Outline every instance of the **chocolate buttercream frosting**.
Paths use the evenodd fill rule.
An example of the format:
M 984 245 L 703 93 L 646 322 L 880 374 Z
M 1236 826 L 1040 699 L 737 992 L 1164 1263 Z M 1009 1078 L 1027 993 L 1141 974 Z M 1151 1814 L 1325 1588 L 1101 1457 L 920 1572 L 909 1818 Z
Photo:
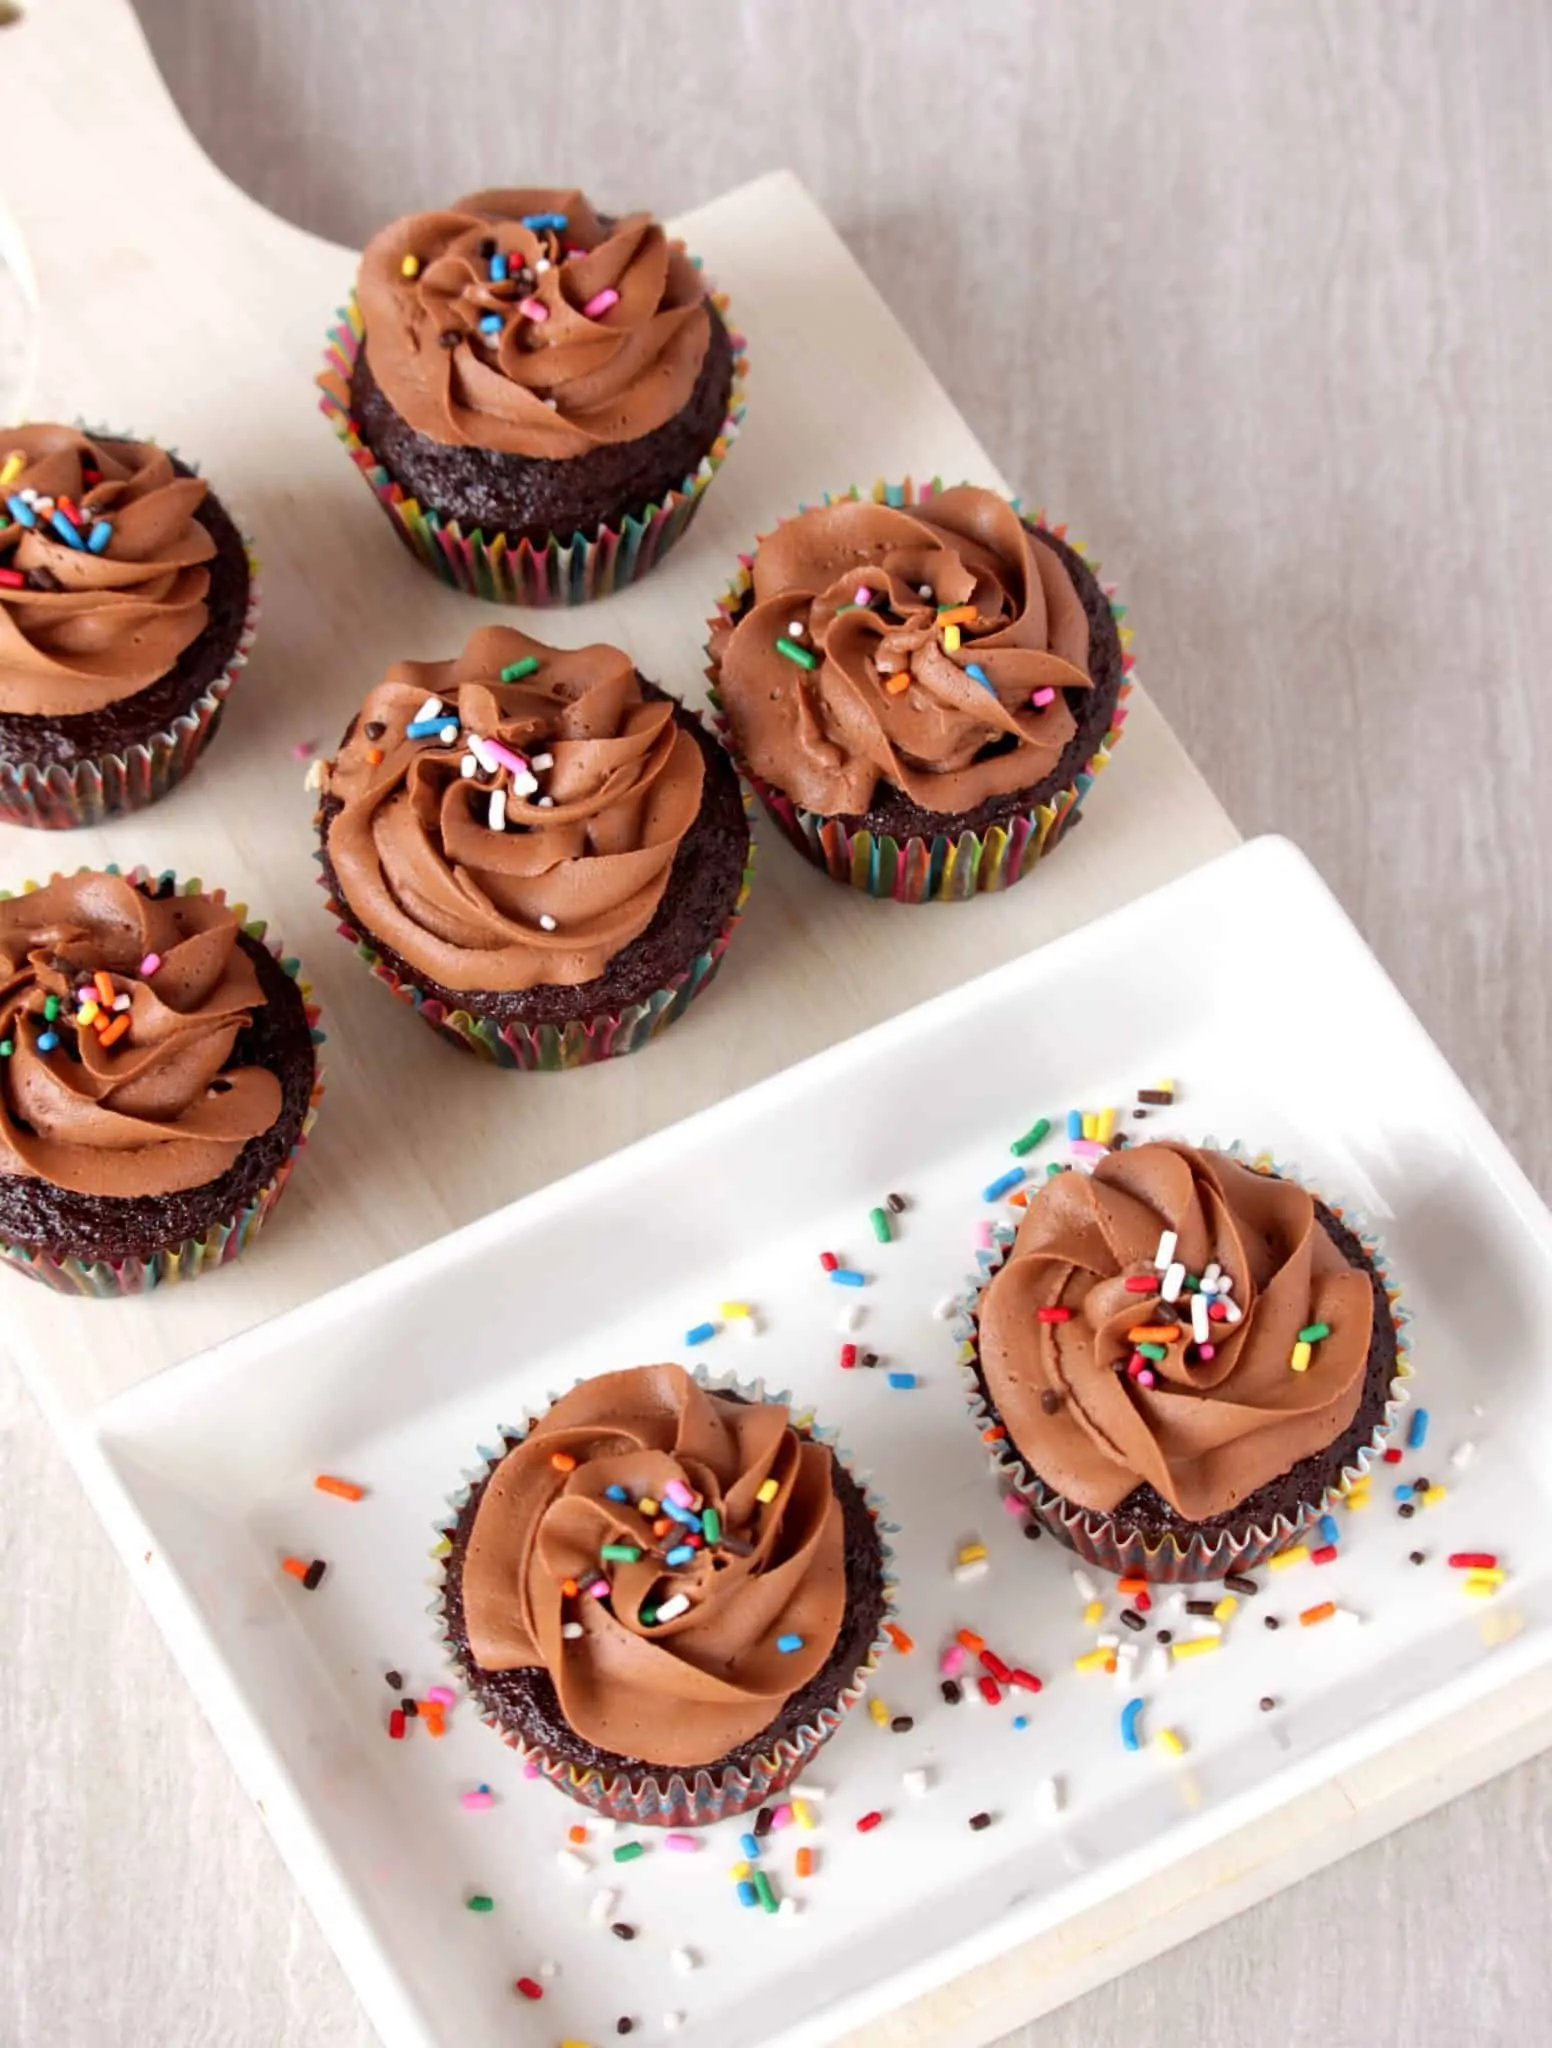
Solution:
M 1088 618 L 1065 565 L 995 492 L 962 485 L 909 509 L 852 499 L 802 512 L 760 543 L 753 560 L 751 599 L 736 623 L 713 631 L 718 685 L 737 751 L 755 774 L 816 814 L 866 813 L 881 782 L 928 810 L 950 815 L 1037 784 L 1054 769 L 1077 728 L 1065 693 L 1090 688 Z
M 201 478 L 179 474 L 167 452 L 144 443 L 95 437 L 59 424 L 0 429 L 0 516 L 11 522 L 0 530 L 0 712 L 51 718 L 98 711 L 150 686 L 168 673 L 208 624 L 209 565 L 217 544 L 197 516 L 208 489 Z
M 357 287 L 371 374 L 403 420 L 433 441 L 546 459 L 576 457 L 602 445 L 639 440 L 682 412 L 695 388 L 712 332 L 703 286 L 693 261 L 646 212 L 605 222 L 576 190 L 515 189 L 479 191 L 440 211 L 408 215 L 381 229 L 364 250 Z
M 114 1197 L 154 1196 L 201 1186 L 227 1172 L 249 1140 L 269 1130 L 282 1111 L 282 1084 L 268 1069 L 228 1065 L 237 1037 L 265 997 L 231 909 L 199 894 L 149 898 L 122 876 L 89 871 L 0 903 L 0 1173 L 35 1177 L 80 1194 Z
M 1025 1463 L 1049 1487 L 1080 1507 L 1108 1513 L 1145 1483 L 1187 1520 L 1201 1521 L 1225 1512 L 1302 1460 L 1330 1447 L 1351 1424 L 1363 1393 L 1375 1309 L 1370 1274 L 1351 1265 L 1319 1221 L 1312 1196 L 1288 1180 L 1257 1172 L 1227 1155 L 1162 1141 L 1128 1148 L 1102 1159 L 1091 1176 L 1069 1171 L 1049 1180 L 1031 1200 L 1008 1260 L 988 1285 L 979 1309 L 981 1367 L 1000 1416 Z M 1156 1265 L 1166 1231 L 1176 1236 L 1171 1257 L 1197 1282 L 1217 1268 L 1229 1285 L 1209 1326 L 1208 1358 L 1193 1337 L 1191 1289 L 1173 1305 L 1162 1298 L 1165 1275 Z M 1326 1325 L 1302 1372 L 1291 1365 L 1301 1329 Z M 1140 1341 L 1166 1354 L 1145 1362 L 1154 1384 L 1143 1384 L 1132 1365 Z M 1132 1277 L 1151 1280 L 1148 1292 L 1128 1290 Z M 1042 1320 L 1040 1312 L 1066 1309 L 1066 1319 Z M 1136 1332 L 1174 1332 L 1163 1340 Z
M 662 1766 L 690 1768 L 711 1763 L 759 1735 L 830 1657 L 847 1607 L 843 1519 L 832 1481 L 832 1454 L 793 1428 L 784 1404 L 725 1399 L 704 1389 L 680 1366 L 667 1364 L 602 1375 L 566 1394 L 497 1465 L 481 1498 L 462 1568 L 462 1602 L 470 1652 L 487 1672 L 541 1666 L 549 1673 L 567 1724 L 597 1748 Z M 687 1535 L 686 1523 L 651 1510 L 682 1501 L 704 1534 L 687 1557 L 666 1562 Z M 607 1599 L 589 1591 L 602 1574 L 610 1582 Z
M 488 992 L 590 983 L 651 922 L 667 885 L 676 852 L 700 811 L 704 773 L 702 754 L 665 697 L 646 701 L 630 657 L 607 644 L 560 651 L 508 627 L 477 629 L 459 656 L 444 662 L 399 661 L 368 697 L 337 759 L 324 771 L 323 789 L 342 805 L 326 824 L 329 859 L 354 915 L 407 962 L 451 991 Z

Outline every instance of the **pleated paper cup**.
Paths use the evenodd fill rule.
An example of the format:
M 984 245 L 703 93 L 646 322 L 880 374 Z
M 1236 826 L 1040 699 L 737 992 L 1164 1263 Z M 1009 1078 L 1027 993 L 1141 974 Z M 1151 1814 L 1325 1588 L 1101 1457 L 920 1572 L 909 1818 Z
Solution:
M 792 1414 L 792 1427 L 830 1450 L 864 1495 L 880 1547 L 883 1599 L 878 1627 L 863 1659 L 834 1699 L 796 1729 L 784 1733 L 745 1765 L 694 1769 L 582 1767 L 511 1728 L 474 1696 L 481 1717 L 520 1758 L 526 1775 L 542 1778 L 591 1811 L 629 1826 L 702 1827 L 770 1802 L 791 1786 L 862 1698 L 888 1640 L 886 1625 L 893 1610 L 892 1552 L 886 1535 L 893 1532 L 874 1493 L 863 1485 L 850 1456 L 831 1430 L 818 1425 L 810 1409 Z M 469 1687 L 469 1675 L 458 1654 L 448 1609 L 449 1577 L 446 1563 L 460 1518 L 503 1457 L 543 1415 L 543 1410 L 530 1414 L 520 1426 L 501 1429 L 497 1448 L 480 1450 L 477 1465 L 465 1474 L 465 1483 L 446 1500 L 447 1515 L 437 1524 L 435 1597 L 431 1607 L 443 1651 L 462 1686 Z M 752 1403 L 790 1400 L 786 1393 L 768 1394 L 762 1381 L 745 1382 L 696 1368 L 693 1378 L 710 1392 L 734 1393 Z
M 1303 1534 L 1368 1478 L 1409 1398 L 1404 1387 L 1412 1374 L 1405 1332 L 1410 1320 L 1379 1238 L 1358 1215 L 1316 1197 L 1357 1239 L 1382 1290 L 1396 1334 L 1396 1362 L 1388 1400 L 1372 1436 L 1339 1471 L 1316 1502 L 1240 1531 L 1200 1530 L 1188 1535 L 1170 1532 L 1156 1542 L 1118 1523 L 1113 1515 L 1083 1509 L 1045 1484 L 1008 1433 L 981 1373 L 976 1307 L 990 1280 L 1006 1261 L 1016 1233 L 1007 1225 L 996 1226 L 994 1250 L 980 1255 L 981 1285 L 954 1326 L 964 1393 L 972 1420 L 987 1448 L 989 1465 L 1002 1493 L 1016 1496 L 1034 1520 L 1090 1564 L 1118 1576 L 1138 1573 L 1153 1583 L 1201 1583 L 1252 1570 L 1298 1542 Z M 1275 1163 L 1268 1153 L 1251 1154 L 1237 1142 L 1221 1145 L 1209 1137 L 1200 1149 L 1226 1154 L 1259 1172 L 1307 1187 L 1300 1173 Z
M 274 1210 L 313 1127 L 324 1090 L 323 1068 L 318 1053 L 326 1038 L 308 981 L 301 974 L 300 961 L 286 954 L 279 938 L 262 919 L 249 919 L 246 906 L 235 902 L 231 907 L 245 936 L 263 945 L 298 988 L 314 1051 L 314 1074 L 308 1102 L 296 1140 L 269 1180 L 239 1208 L 212 1221 L 200 1234 L 160 1248 L 148 1256 L 113 1260 L 87 1260 L 0 1238 L 0 1261 L 59 1293 L 98 1299 L 129 1297 L 187 1280 L 236 1259 L 253 1241 Z M 180 881 L 174 873 L 139 866 L 128 870 L 108 868 L 139 887 L 158 884 L 162 894 L 205 895 L 214 903 L 226 903 L 225 891 L 205 888 L 199 880 Z M 23 894 L 43 885 L 29 881 Z M 0 890 L 0 898 L 18 893 Z
M 707 672 L 719 733 L 769 816 L 803 856 L 835 880 L 877 898 L 909 903 L 962 900 L 1012 887 L 1061 842 L 1074 823 L 1093 782 L 1109 762 L 1126 723 L 1134 663 L 1131 632 L 1113 585 L 1101 585 L 1116 623 L 1122 650 L 1122 672 L 1116 707 L 1107 730 L 1083 767 L 1058 791 L 982 831 L 899 838 L 851 826 L 843 819 L 810 811 L 751 771 L 736 749 L 721 696 L 719 665 L 712 654 Z M 944 488 L 940 478 L 918 485 L 908 478 L 899 484 L 876 481 L 871 488 L 824 495 L 824 504 L 869 501 L 902 509 L 926 504 Z M 736 623 L 751 588 L 754 554 L 741 556 L 739 573 L 719 599 L 710 628 Z M 1047 531 L 1073 549 L 1093 571 L 1098 568 L 1063 526 L 1047 526 L 1043 511 L 1030 517 L 1019 513 L 1031 531 Z

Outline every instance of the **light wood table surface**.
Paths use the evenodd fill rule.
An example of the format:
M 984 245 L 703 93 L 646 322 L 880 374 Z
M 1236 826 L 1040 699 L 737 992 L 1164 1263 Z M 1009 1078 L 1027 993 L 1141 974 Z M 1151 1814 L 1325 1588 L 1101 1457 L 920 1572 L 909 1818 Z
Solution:
M 155 50 L 197 135 L 230 176 L 279 213 L 350 244 L 391 214 L 491 182 L 577 178 L 603 199 L 675 213 L 780 162 L 801 172 L 1008 476 L 1099 541 L 1144 630 L 1149 687 L 1244 831 L 1283 829 L 1308 849 L 1543 1190 L 1552 1184 L 1552 1136 L 1538 1110 L 1549 1069 L 1552 703 L 1532 665 L 1552 635 L 1552 377 L 1544 331 L 1552 309 L 1552 12 L 1539 0 L 936 0 L 527 0 L 139 0 Z M 26 1396 L 0 1378 L 0 1612 L 7 1622 L 7 1742 L 0 1800 L 8 1882 L 0 1891 L 0 2043 L 364 2045 L 366 2026 Z M 1544 1915 L 1552 1871 L 1552 1763 L 1543 1757 L 1028 2028 L 1030 2048 L 1110 2042 L 1205 2048 L 1535 2040 L 1552 1994 Z

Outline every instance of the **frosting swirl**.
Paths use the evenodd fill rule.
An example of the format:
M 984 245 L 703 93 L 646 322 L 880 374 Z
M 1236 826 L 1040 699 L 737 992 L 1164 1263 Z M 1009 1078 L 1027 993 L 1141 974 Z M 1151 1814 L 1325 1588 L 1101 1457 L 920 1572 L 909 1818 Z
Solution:
M 1054 1490 L 1084 1508 L 1109 1512 L 1145 1483 L 1190 1522 L 1222 1514 L 1306 1457 L 1327 1449 L 1351 1425 L 1363 1392 L 1374 1313 L 1371 1277 L 1350 1265 L 1321 1224 L 1312 1197 L 1296 1184 L 1256 1172 L 1226 1155 L 1163 1141 L 1111 1153 L 1087 1176 L 1075 1171 L 1055 1176 L 1032 1198 L 1009 1259 L 986 1289 L 980 1312 L 980 1357 L 987 1384 L 1010 1436 L 1032 1470 Z M 1216 1264 L 1231 1287 L 1209 1319 L 1211 1357 L 1193 1339 L 1190 1291 L 1175 1310 L 1156 1292 L 1127 1291 L 1129 1277 L 1164 1278 L 1154 1267 L 1165 1231 L 1176 1234 L 1174 1257 L 1198 1280 Z M 1172 1328 L 1163 1359 L 1140 1359 L 1135 1331 Z M 1327 1325 L 1302 1372 L 1290 1366 L 1300 1330 Z M 1038 1312 L 1062 1307 L 1070 1319 L 1042 1322 Z M 1154 1377 L 1151 1387 L 1137 1378 L 1134 1357 Z
M 247 1142 L 268 1130 L 282 1113 L 281 1082 L 265 1068 L 229 1065 L 240 1032 L 265 999 L 231 908 L 200 895 L 150 898 L 122 876 L 86 871 L 0 904 L 0 1172 L 32 1176 L 83 1194 L 114 1197 L 151 1196 L 201 1186 L 228 1171 Z
M 368 360 L 377 383 L 403 419 L 431 440 L 547 459 L 576 457 L 599 445 L 637 440 L 674 418 L 691 398 L 709 344 L 710 318 L 698 270 L 680 246 L 646 212 L 604 223 L 579 191 L 522 189 L 480 191 L 441 211 L 404 216 L 374 235 L 363 255 L 357 286 Z
M 789 1698 L 822 1669 L 838 1638 L 847 1602 L 842 1514 L 832 1481 L 831 1452 L 792 1429 L 785 1405 L 737 1401 L 706 1392 L 679 1365 L 665 1364 L 604 1375 L 573 1388 L 496 1466 L 477 1509 L 463 1568 L 462 1595 L 470 1651 L 488 1672 L 540 1665 L 550 1674 L 567 1724 L 598 1748 L 657 1765 L 693 1767 L 714 1761 L 764 1731 Z M 607 1599 L 592 1596 L 600 1574 L 610 1581 Z
M 90 436 L 59 424 L 0 429 L 0 517 L 11 522 L 0 530 L 0 712 L 45 717 L 98 711 L 165 677 L 209 622 L 207 598 L 215 541 L 196 516 L 208 489 L 202 479 L 178 474 L 168 453 L 147 444 Z
M 607 644 L 558 651 L 509 627 L 484 627 L 452 661 L 396 663 L 372 694 L 321 786 L 342 806 L 326 822 L 328 852 L 352 911 L 406 960 L 453 991 L 496 991 L 588 983 L 651 922 L 664 893 L 678 847 L 699 813 L 704 775 L 702 755 L 668 699 L 646 700 L 629 656 Z
M 812 811 L 827 815 L 866 813 L 882 780 L 925 809 L 950 815 L 1036 784 L 1054 769 L 1077 728 L 1065 693 L 1090 688 L 1088 618 L 1064 564 L 996 493 L 963 485 L 910 510 L 852 499 L 802 512 L 760 543 L 752 565 L 752 600 L 734 625 L 713 631 L 719 687 L 738 751 L 754 773 Z

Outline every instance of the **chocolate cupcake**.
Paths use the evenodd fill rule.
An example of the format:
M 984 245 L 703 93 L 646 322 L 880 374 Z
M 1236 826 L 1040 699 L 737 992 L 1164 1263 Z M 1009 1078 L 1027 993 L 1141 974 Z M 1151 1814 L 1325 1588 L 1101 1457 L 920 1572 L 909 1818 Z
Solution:
M 755 1807 L 792 1782 L 858 1699 L 880 1648 L 889 1590 L 875 1510 L 834 1449 L 781 1402 L 702 1384 L 676 1364 L 604 1374 L 577 1386 L 523 1432 L 508 1433 L 478 1480 L 452 1503 L 439 1607 L 446 1645 L 487 1722 L 540 1773 L 581 1803 L 624 1822 L 698 1826 Z
M 709 675 L 740 767 L 789 840 L 832 876 L 874 895 L 912 902 L 959 899 L 1012 885 L 1058 842 L 1119 734 L 1130 666 L 1118 607 L 1062 530 L 1028 522 L 998 494 L 966 485 L 946 491 L 907 484 L 806 509 L 761 540 L 711 623 Z
M 323 1039 L 296 968 L 241 908 L 170 875 L 83 871 L 0 901 L 0 1258 L 58 1291 L 99 1296 L 139 1293 L 234 1258 L 260 1228 L 283 1189 L 322 1092 L 315 1046 Z
M 1046 1527 L 1095 1565 L 1156 1580 L 1198 1581 L 1249 1568 L 1285 1546 L 1365 1471 L 1393 1419 L 1406 1366 L 1402 1322 L 1379 1250 L 1334 1207 L 1261 1161 L 1168 1141 L 1130 1147 L 1102 1158 L 1091 1175 L 1066 1170 L 1033 1193 L 1009 1254 L 980 1295 L 965 1353 L 973 1415 L 992 1447 L 992 1463 Z
M 576 602 L 611 592 L 643 574 L 684 530 L 742 418 L 742 342 L 724 320 L 725 300 L 708 290 L 696 264 L 647 213 L 600 217 L 577 190 L 490 190 L 392 222 L 364 251 L 354 301 L 333 333 L 321 385 L 325 409 L 406 544 L 440 578 L 479 596 L 527 605 Z
M 85 825 L 156 802 L 187 774 L 219 724 L 222 707 L 251 644 L 257 608 L 253 558 L 227 511 L 205 482 L 174 456 L 150 444 L 54 425 L 0 428 L 0 819 L 48 829 Z
M 342 928 L 381 979 L 452 1040 L 507 1068 L 560 1068 L 634 1051 L 679 1016 L 715 973 L 747 895 L 751 842 L 742 795 L 730 761 L 694 715 L 638 675 L 628 655 L 605 644 L 560 651 L 508 627 L 479 628 L 454 660 L 398 663 L 369 695 L 334 761 L 314 766 L 323 879 Z

